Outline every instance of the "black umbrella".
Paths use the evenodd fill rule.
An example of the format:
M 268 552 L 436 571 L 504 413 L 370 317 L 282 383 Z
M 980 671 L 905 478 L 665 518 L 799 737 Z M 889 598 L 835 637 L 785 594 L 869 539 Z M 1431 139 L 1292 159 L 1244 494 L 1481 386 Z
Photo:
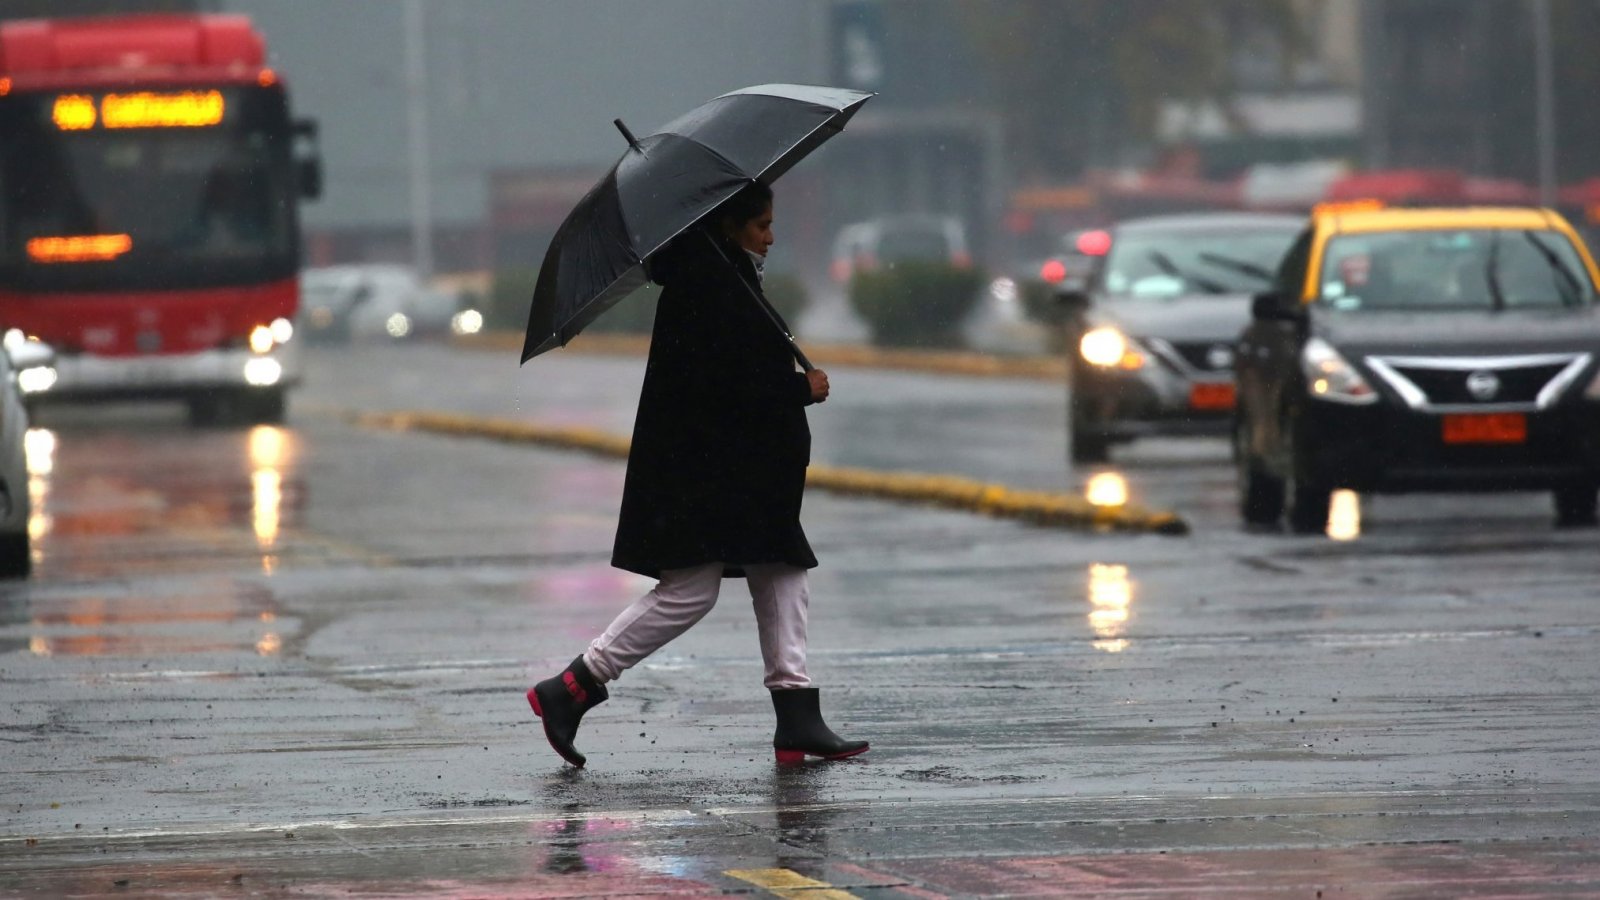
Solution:
M 546 254 L 536 283 L 521 361 L 565 344 L 596 317 L 647 282 L 645 265 L 651 256 L 753 180 L 770 183 L 840 130 L 872 94 L 829 87 L 771 84 L 742 89 L 708 101 L 643 139 L 636 139 L 618 119 L 614 122 L 631 146 L 609 173 L 582 198 L 557 231 Z M 803 366 L 811 368 L 791 339 L 790 344 Z M 762 304 L 777 323 L 776 313 Z

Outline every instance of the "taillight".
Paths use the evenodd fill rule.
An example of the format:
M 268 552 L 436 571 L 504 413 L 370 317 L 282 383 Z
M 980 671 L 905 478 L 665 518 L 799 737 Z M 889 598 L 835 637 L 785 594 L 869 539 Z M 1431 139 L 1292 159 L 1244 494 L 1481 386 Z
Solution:
M 1077 237 L 1076 244 L 1077 250 L 1084 255 L 1095 256 L 1103 256 L 1108 253 L 1112 243 L 1111 235 L 1107 231 L 1101 230 L 1085 231 Z
M 1051 259 L 1044 263 L 1040 271 L 1040 277 L 1046 282 L 1053 284 L 1059 283 L 1065 279 L 1067 273 L 1065 264 L 1057 259 Z

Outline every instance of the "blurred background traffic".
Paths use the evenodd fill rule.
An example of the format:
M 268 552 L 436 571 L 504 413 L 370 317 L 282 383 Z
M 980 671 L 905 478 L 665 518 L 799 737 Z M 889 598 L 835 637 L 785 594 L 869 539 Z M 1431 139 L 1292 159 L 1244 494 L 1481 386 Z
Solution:
M 777 185 L 777 236 L 763 290 L 806 342 L 1046 357 L 1072 385 L 1065 403 L 1068 465 L 1107 464 L 1115 447 L 1149 435 L 1232 434 L 1245 521 L 1322 527 L 1330 488 L 1381 488 L 1381 480 L 1282 464 L 1300 451 L 1268 448 L 1281 411 L 1249 438 L 1234 376 L 1240 336 L 1249 326 L 1303 331 L 1274 383 L 1313 378 L 1323 365 L 1427 416 L 1463 413 L 1311 338 L 1324 319 L 1297 310 L 1375 311 L 1385 225 L 1362 224 L 1377 239 L 1340 244 L 1338 283 L 1285 263 L 1293 246 L 1322 248 L 1344 213 L 1411 207 L 1550 208 L 1561 222 L 1518 217 L 1436 224 L 1414 250 L 1440 265 L 1437 280 L 1412 292 L 1445 301 L 1467 281 L 1497 314 L 1518 265 L 1539 285 L 1529 310 L 1552 298 L 1576 309 L 1574 326 L 1490 337 L 1421 368 L 1496 383 L 1470 414 L 1526 416 L 1563 403 L 1582 431 L 1600 394 L 1590 336 L 1596 270 L 1582 243 L 1600 228 L 1599 63 L 1600 3 L 1593 0 L 1148 0 L 842 0 L 531 3 L 515 0 L 317 4 L 285 0 L 0 0 L 0 322 L 17 376 L 9 381 L 11 484 L 21 481 L 22 414 L 67 401 L 180 400 L 192 424 L 280 425 L 303 373 L 302 348 L 506 335 L 519 342 L 542 257 L 563 218 L 624 150 L 613 118 L 646 134 L 681 111 L 734 88 L 767 82 L 828 84 L 878 93 L 850 127 Z M 1556 491 L 1562 521 L 1593 520 L 1597 451 L 1565 425 L 1557 439 L 1576 463 L 1510 486 Z M 1539 420 L 1478 419 L 1446 426 L 1475 452 L 1490 468 L 1544 440 Z M 648 335 L 654 312 L 648 288 L 601 317 L 589 331 Z M 1514 410 L 1497 386 L 1557 363 L 1566 360 Z M 6 496 L 0 532 L 21 538 L 21 490 Z M 1461 327 L 1461 317 L 1430 323 L 1410 346 Z M 1361 347 L 1408 364 L 1405 347 Z M 1516 344 L 1519 357 L 1484 355 Z
M 531 278 L 561 216 L 623 149 L 609 121 L 616 116 L 647 130 L 689 105 L 739 86 L 767 81 L 837 84 L 881 93 L 851 127 L 851 140 L 830 145 L 780 185 L 779 242 L 771 266 L 802 337 L 1021 352 L 1053 350 L 1040 286 L 1079 274 L 1095 245 L 1080 234 L 1133 215 L 1206 209 L 1303 213 L 1320 201 L 1371 197 L 1405 204 L 1538 203 L 1559 207 L 1582 229 L 1600 220 L 1600 113 L 1590 99 L 1600 71 L 1588 37 L 1600 32 L 1600 5 L 1580 0 L 1235 0 L 1215 3 L 1015 0 L 811 0 L 755 5 L 725 0 L 578 4 L 507 1 L 309 4 L 283 0 L 76 0 L 5 0 L 3 18 L 103 12 L 193 11 L 247 14 L 266 37 L 270 63 L 283 73 L 295 112 L 319 122 L 325 192 L 302 213 L 306 268 L 372 266 L 313 274 L 301 315 L 320 336 L 415 337 L 471 307 L 489 328 L 519 328 Z M 644 331 L 650 316 L 620 313 L 599 326 Z M 883 284 L 876 267 L 914 285 Z M 352 301 L 364 282 L 372 302 Z

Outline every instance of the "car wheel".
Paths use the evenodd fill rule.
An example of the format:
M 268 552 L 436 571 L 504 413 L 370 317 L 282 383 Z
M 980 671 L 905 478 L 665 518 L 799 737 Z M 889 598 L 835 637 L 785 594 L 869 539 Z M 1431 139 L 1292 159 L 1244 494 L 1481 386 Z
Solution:
M 1296 431 L 1290 431 L 1295 435 L 1294 446 L 1291 452 L 1289 477 L 1285 479 L 1284 491 L 1287 523 L 1290 531 L 1296 534 L 1320 534 L 1326 532 L 1331 504 L 1332 486 L 1315 472 L 1310 470 L 1300 449 L 1301 440 Z
M 1284 482 L 1264 470 L 1250 454 L 1243 438 L 1243 427 L 1242 422 L 1235 430 L 1234 443 L 1234 457 L 1237 474 L 1241 516 L 1246 524 L 1252 526 L 1277 526 L 1283 514 L 1285 499 Z
M 1080 464 L 1109 462 L 1109 441 L 1102 436 L 1086 433 L 1086 429 L 1074 422 L 1071 428 L 1069 439 L 1071 462 Z
M 28 577 L 31 572 L 31 547 L 28 533 L 24 531 L 16 534 L 0 534 L 0 579 L 19 579 Z
M 1576 485 L 1557 488 L 1553 494 L 1557 527 L 1593 527 L 1600 524 L 1600 516 L 1597 516 L 1597 507 L 1600 507 L 1600 489 L 1593 485 Z

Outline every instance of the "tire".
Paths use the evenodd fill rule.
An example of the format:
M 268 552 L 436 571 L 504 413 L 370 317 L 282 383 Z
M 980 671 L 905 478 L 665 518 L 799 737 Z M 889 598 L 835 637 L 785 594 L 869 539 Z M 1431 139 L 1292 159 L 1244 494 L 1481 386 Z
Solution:
M 1600 508 L 1600 489 L 1593 485 L 1576 485 L 1558 488 L 1552 493 L 1556 516 L 1556 526 L 1565 528 L 1594 527 L 1600 524 L 1600 516 L 1597 516 L 1597 508 Z
M 31 550 L 29 534 L 25 531 L 17 534 L 0 534 L 0 579 L 25 579 L 31 574 Z
M 219 397 L 209 394 L 190 397 L 187 402 L 188 414 L 188 421 L 192 427 L 213 427 L 221 423 L 225 405 Z
M 1085 433 L 1085 429 L 1074 422 L 1069 437 L 1070 461 L 1076 464 L 1088 464 L 1109 462 L 1110 457 L 1108 440 L 1102 436 Z
M 1321 534 L 1326 533 L 1331 503 L 1332 485 L 1310 469 L 1301 450 L 1302 441 L 1297 430 L 1289 433 L 1294 434 L 1290 476 L 1285 479 L 1284 492 L 1286 507 L 1285 512 L 1289 530 L 1295 534 Z
M 240 397 L 241 418 L 248 424 L 278 425 L 285 422 L 287 407 L 287 392 L 280 388 L 265 392 L 257 392 Z
M 1234 445 L 1234 457 L 1238 481 L 1241 517 L 1247 526 L 1276 527 L 1283 516 L 1285 504 L 1284 481 L 1268 473 L 1258 465 L 1244 445 L 1242 423 L 1235 428 Z

